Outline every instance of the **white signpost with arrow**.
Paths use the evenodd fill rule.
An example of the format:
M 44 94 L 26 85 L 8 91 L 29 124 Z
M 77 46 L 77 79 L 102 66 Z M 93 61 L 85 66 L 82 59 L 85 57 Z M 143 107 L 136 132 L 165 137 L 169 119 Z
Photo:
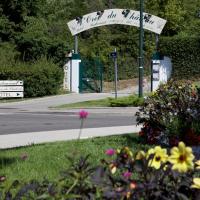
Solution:
M 0 80 L 0 98 L 18 98 L 16 97 L 23 98 L 24 96 L 24 90 L 23 81 L 19 80 Z

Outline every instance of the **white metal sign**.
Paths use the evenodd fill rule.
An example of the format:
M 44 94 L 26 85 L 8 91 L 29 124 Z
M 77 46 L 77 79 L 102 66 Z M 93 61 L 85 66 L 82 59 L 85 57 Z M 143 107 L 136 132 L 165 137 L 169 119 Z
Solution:
M 24 87 L 22 86 L 0 86 L 0 91 L 24 91 Z
M 12 98 L 17 97 L 22 97 L 20 98 L 24 97 L 23 92 L 0 92 L 0 96 L 1 98 L 5 98 L 14 97 Z
M 0 98 L 7 98 L 14 97 L 12 98 L 19 97 L 24 97 L 24 92 L 23 94 L 24 89 L 23 82 L 22 80 L 0 80 Z
M 0 85 L 3 86 L 4 85 L 5 86 L 18 85 L 23 85 L 23 81 L 19 80 L 0 80 Z
M 110 9 L 108 10 L 100 11 L 87 14 L 83 16 L 77 18 L 67 23 L 72 35 L 75 35 L 89 29 L 96 27 L 107 25 L 117 24 L 134 26 L 139 27 L 140 25 L 140 13 L 139 11 L 124 9 Z M 144 29 L 157 33 L 157 34 L 161 34 L 162 31 L 166 23 L 166 20 L 161 18 L 144 12 L 143 15 L 143 23 Z

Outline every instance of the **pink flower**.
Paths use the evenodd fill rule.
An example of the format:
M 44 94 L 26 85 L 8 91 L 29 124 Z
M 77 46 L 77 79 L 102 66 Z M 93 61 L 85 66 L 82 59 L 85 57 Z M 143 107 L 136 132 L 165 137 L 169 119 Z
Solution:
M 107 149 L 105 153 L 107 155 L 111 156 L 115 154 L 115 150 L 113 149 Z
M 123 176 L 126 178 L 130 178 L 132 174 L 131 172 L 127 171 L 123 173 Z
M 6 179 L 6 177 L 4 176 L 0 176 L 0 182 L 4 182 Z
M 87 118 L 88 114 L 88 112 L 84 110 L 81 110 L 79 113 L 79 115 L 80 119 L 84 119 Z

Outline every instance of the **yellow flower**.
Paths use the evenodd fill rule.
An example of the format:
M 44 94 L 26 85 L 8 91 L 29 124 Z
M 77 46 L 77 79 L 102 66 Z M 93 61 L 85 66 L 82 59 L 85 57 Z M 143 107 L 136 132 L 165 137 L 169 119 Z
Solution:
M 193 185 L 191 187 L 193 188 L 200 189 L 200 178 L 193 178 Z
M 117 169 L 116 165 L 114 164 L 110 164 L 109 167 L 112 174 L 115 174 Z
M 147 159 L 148 159 L 150 155 L 154 154 L 153 158 L 150 160 L 149 161 L 148 166 L 153 167 L 156 169 L 159 169 L 161 165 L 162 164 L 166 162 L 167 162 L 168 157 L 167 152 L 167 150 L 165 149 L 163 149 L 159 146 L 157 146 L 153 149 L 149 149 L 147 153 Z
M 122 150 L 118 149 L 116 150 L 117 154 L 120 154 L 121 151 Z
M 128 147 L 125 147 L 124 150 L 126 154 L 127 152 L 128 156 L 133 157 L 133 153 L 132 152 Z
M 133 153 L 132 152 L 129 148 L 130 147 L 124 147 L 121 149 L 117 149 L 116 153 L 117 151 L 117 154 L 120 154 L 123 153 L 128 155 L 126 156 L 133 157 Z
M 194 168 L 194 164 L 193 162 L 194 156 L 190 147 L 186 147 L 184 143 L 183 142 L 179 142 L 178 147 L 173 147 L 171 150 L 171 154 L 168 160 L 173 165 L 172 168 L 174 170 L 176 170 L 181 173 L 187 172 L 189 170 Z
M 131 195 L 131 192 L 127 192 L 126 194 L 126 198 L 129 199 L 130 199 Z
M 199 160 L 195 162 L 196 166 L 197 164 L 196 169 L 200 169 L 200 160 Z
M 146 155 L 144 151 L 140 151 L 136 154 L 136 158 L 134 159 L 139 160 L 140 160 L 144 158 L 145 158 Z
M 157 91 L 153 91 L 151 94 L 151 96 L 157 96 Z

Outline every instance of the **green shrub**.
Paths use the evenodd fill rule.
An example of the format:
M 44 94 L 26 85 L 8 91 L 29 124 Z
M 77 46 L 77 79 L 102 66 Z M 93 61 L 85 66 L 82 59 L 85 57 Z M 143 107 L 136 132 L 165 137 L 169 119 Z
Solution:
M 159 86 L 159 89 L 146 99 L 145 100 L 144 104 L 140 109 L 140 111 L 136 114 L 137 118 L 138 124 L 143 124 L 143 128 L 140 134 L 146 142 L 151 143 L 161 143 L 167 145 L 176 143 L 180 140 L 185 141 L 186 144 L 193 145 L 200 144 L 200 124 L 199 120 L 200 116 L 200 89 L 195 87 L 191 82 L 175 81 L 171 80 L 168 84 Z
M 173 78 L 178 79 L 176 80 L 184 79 L 199 78 L 200 70 L 200 37 L 168 37 L 160 40 L 160 45 L 159 43 L 161 54 L 168 56 L 172 59 L 173 66 L 173 70 L 172 74 Z
M 6 66 L 0 67 L 0 79 L 3 80 L 23 80 L 24 82 L 24 93 L 25 97 L 37 97 L 41 96 L 57 94 L 61 86 L 63 79 L 63 74 L 62 70 L 51 61 L 48 60 L 44 58 L 43 58 L 30 65 L 23 63 L 19 63 L 12 67 L 8 67 Z
M 15 65 L 16 60 L 19 58 L 20 53 L 16 50 L 16 46 L 14 44 L 10 43 L 7 43 L 5 42 L 0 44 L 0 66 L 3 67 L 1 66 L 6 66 L 10 65 L 11 66 Z
M 142 99 L 144 98 L 139 98 L 138 96 L 130 95 L 132 96 L 125 97 L 121 97 L 116 99 L 114 98 L 108 98 L 109 106 L 114 107 L 121 107 L 136 106 L 140 106 L 142 105 L 144 100 Z

